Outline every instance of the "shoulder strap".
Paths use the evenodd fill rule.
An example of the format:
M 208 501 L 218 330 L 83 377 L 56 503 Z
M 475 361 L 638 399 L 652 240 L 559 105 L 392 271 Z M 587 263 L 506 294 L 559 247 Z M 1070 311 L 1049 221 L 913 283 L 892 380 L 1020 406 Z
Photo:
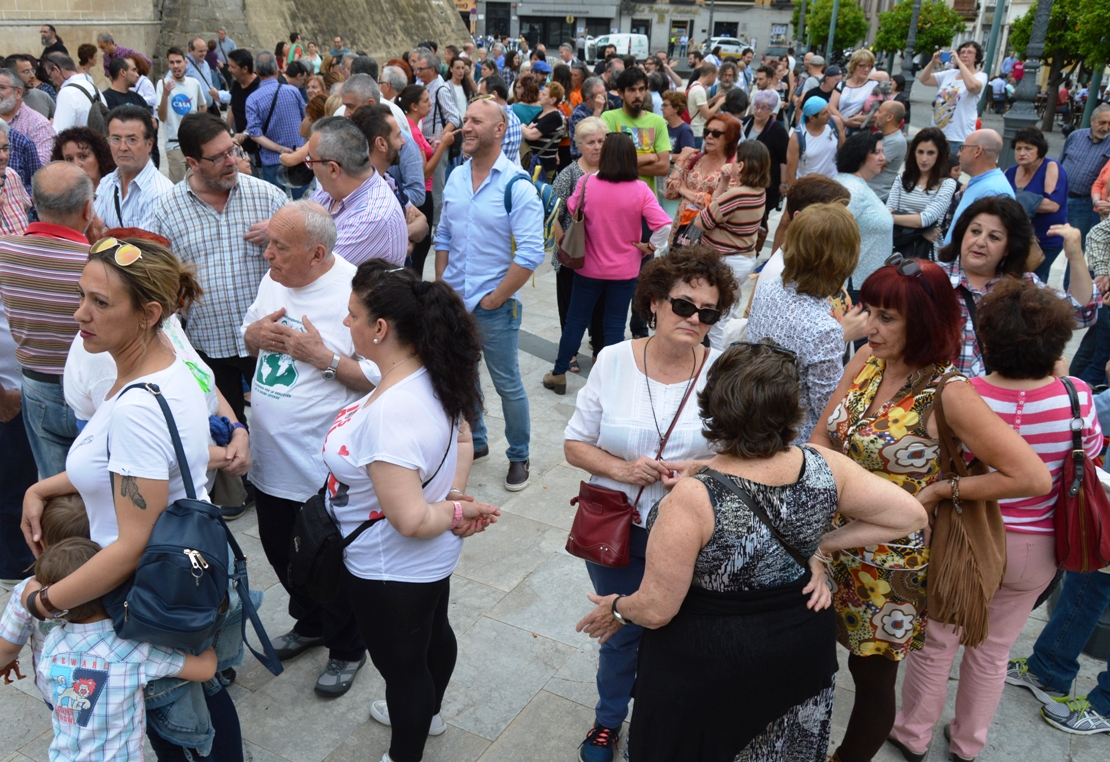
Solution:
M 86 89 L 75 83 L 68 83 L 64 85 L 62 89 L 69 87 L 77 89 L 90 101 L 90 104 L 94 104 L 98 102 L 98 98 L 90 94 Z
M 973 295 L 967 287 L 961 284 L 958 288 L 959 292 L 967 310 L 969 318 L 972 324 L 973 331 L 980 353 L 983 358 L 984 371 L 990 372 L 986 364 L 986 360 L 982 353 L 982 343 L 979 337 L 977 326 L 977 307 Z
M 264 137 L 272 118 L 280 93 L 281 87 L 281 83 L 275 80 L 277 86 L 275 90 L 275 94 L 270 106 L 267 116 L 262 127 L 262 133 Z
M 1064 386 L 1069 398 L 1072 415 L 1072 419 L 1070 424 L 1072 440 L 1072 455 L 1074 466 L 1073 478 L 1068 488 L 1068 496 L 1072 498 L 1076 497 L 1081 487 L 1084 476 L 1086 454 L 1083 446 L 1081 437 L 1083 422 L 1077 392 L 1070 378 L 1065 376 L 1059 379 Z
M 808 559 L 800 552 L 787 542 L 780 532 L 773 524 L 764 509 L 756 503 L 749 493 L 717 471 L 705 466 L 697 473 L 709 476 L 737 497 L 761 523 L 763 523 L 796 563 L 804 569 L 808 569 Z
M 507 182 L 504 194 L 504 202 L 506 213 L 511 213 L 512 209 L 512 185 L 519 180 L 525 180 L 530 182 L 528 176 L 516 173 L 514 173 Z
M 120 392 L 120 396 L 133 389 L 143 389 L 150 393 L 156 400 L 162 412 L 167 424 L 182 479 L 185 492 L 188 499 L 193 500 L 197 499 L 189 465 L 172 412 L 164 398 L 158 385 L 149 382 L 130 385 Z
M 954 371 L 943 375 L 938 382 L 934 392 L 932 409 L 937 425 L 940 454 L 940 461 L 942 478 L 945 474 L 954 474 L 965 477 L 970 475 L 968 465 L 962 454 L 962 443 L 947 423 L 942 402 L 942 393 L 949 380 L 962 375 Z

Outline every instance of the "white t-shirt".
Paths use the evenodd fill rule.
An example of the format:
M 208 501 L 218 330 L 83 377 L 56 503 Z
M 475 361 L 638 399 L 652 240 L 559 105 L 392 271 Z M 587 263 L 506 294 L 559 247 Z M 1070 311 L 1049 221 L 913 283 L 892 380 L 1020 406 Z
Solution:
M 166 119 L 163 124 L 167 149 L 177 148 L 178 138 L 178 131 L 181 120 L 185 115 L 198 112 L 199 104 L 206 104 L 206 94 L 201 87 L 200 83 L 190 77 L 186 77 L 183 81 L 174 80 L 174 86 L 168 100 L 166 112 Z M 156 87 L 156 102 L 155 113 L 157 116 L 157 104 L 160 104 L 167 79 L 172 79 L 172 75 L 168 75 L 159 80 Z
M 77 73 L 67 79 L 57 93 L 56 106 L 53 122 L 54 132 L 59 133 L 71 127 L 87 125 L 89 112 L 92 102 L 86 95 L 95 97 L 103 103 L 103 97 L 93 82 L 85 74 Z
M 74 339 L 67 357 L 64 372 L 64 391 L 66 403 L 74 412 L 78 421 L 89 421 L 104 400 L 117 376 L 117 366 L 108 352 L 93 354 L 86 351 L 79 333 Z M 209 415 L 216 415 L 218 410 L 218 396 L 213 373 L 191 345 L 176 314 L 164 322 L 162 329 L 178 356 L 192 373 L 204 395 Z
M 338 377 L 328 380 L 311 364 L 293 359 L 290 355 L 261 350 L 252 382 L 251 453 L 250 479 L 257 488 L 268 495 L 303 502 L 319 490 L 327 474 L 318 448 L 337 412 L 358 399 L 361 393 L 344 385 Z M 357 359 L 349 329 L 342 323 L 347 314 L 352 280 L 357 268 L 339 256 L 333 256 L 333 265 L 326 273 L 307 286 L 290 289 L 275 282 L 268 272 L 262 279 L 256 299 L 245 315 L 241 329 L 244 334 L 252 323 L 284 307 L 287 313 L 278 322 L 301 332 L 305 331 L 303 320 L 305 315 L 320 334 L 325 345 L 341 357 Z M 365 376 L 375 384 L 380 376 L 374 363 L 359 359 Z
M 328 470 L 326 499 L 328 508 L 344 536 L 351 534 L 363 521 L 383 515 L 367 470 L 370 464 L 379 460 L 416 471 L 422 483 L 435 475 L 422 492 L 429 503 L 446 499 L 453 480 L 458 458 L 457 433 L 437 399 L 426 369 L 422 368 L 390 388 L 367 407 L 368 395 L 341 410 L 324 440 L 323 459 Z M 463 540 L 449 531 L 430 539 L 403 537 L 386 518 L 373 525 L 347 548 L 344 559 L 348 570 L 358 578 L 406 582 L 434 582 L 451 575 L 458 563 Z
M 977 107 L 978 99 L 969 93 L 963 80 L 958 78 L 960 73 L 959 68 L 948 71 L 933 74 L 939 86 L 933 105 L 933 126 L 940 128 L 949 141 L 961 143 L 965 141 L 969 134 L 974 131 L 978 115 Z M 984 87 L 987 82 L 987 75 L 983 72 L 976 72 L 975 77 Z
M 704 137 L 704 130 L 707 119 L 701 116 L 699 112 L 700 106 L 707 105 L 708 98 L 706 88 L 699 82 L 695 82 L 687 92 L 688 111 L 691 117 L 690 125 L 695 137 L 700 138 Z
M 575 411 L 564 432 L 565 439 L 586 442 L 626 461 L 633 461 L 643 456 L 654 458 L 658 450 L 660 434 L 666 432 L 687 389 L 688 380 L 666 385 L 649 379 L 637 367 L 631 340 L 602 349 L 585 385 L 578 394 Z M 705 385 L 709 368 L 722 352 L 711 348 L 705 365 L 661 456 L 661 460 L 676 462 L 697 459 L 708 459 L 714 455 L 703 435 L 696 395 Z M 647 486 L 635 507 L 634 522 L 642 528 L 651 507 L 667 493 L 660 481 Z M 640 487 L 594 475 L 589 482 L 624 492 L 630 504 L 635 503 Z M 693 354 L 688 367 L 693 368 Z
M 145 390 L 137 389 L 125 393 L 121 392 L 104 401 L 72 444 L 66 462 L 66 473 L 84 501 L 89 518 L 91 539 L 105 548 L 117 539 L 118 528 L 109 471 L 124 476 L 169 481 L 168 503 L 187 497 L 166 420 L 154 396 Z M 207 499 L 206 480 L 209 434 L 208 414 L 204 397 L 191 372 L 179 357 L 169 368 L 137 379 L 132 383 L 152 383 L 158 385 L 173 414 L 188 461 L 188 467 L 198 499 Z
M 840 94 L 838 109 L 841 115 L 846 119 L 856 116 L 861 110 L 878 83 L 873 80 L 867 80 L 863 85 L 856 87 L 849 86 L 843 81 L 838 84 L 836 89 Z

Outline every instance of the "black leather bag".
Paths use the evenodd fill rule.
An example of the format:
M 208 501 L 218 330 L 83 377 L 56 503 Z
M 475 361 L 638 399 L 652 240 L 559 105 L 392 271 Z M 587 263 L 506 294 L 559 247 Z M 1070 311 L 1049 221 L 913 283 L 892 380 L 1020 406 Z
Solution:
M 133 576 L 101 598 L 117 635 L 125 639 L 139 641 L 199 654 L 210 646 L 221 628 L 229 606 L 229 582 L 235 586 L 243 608 L 242 629 L 243 639 L 254 655 L 276 676 L 283 670 L 250 598 L 245 556 L 215 505 L 197 499 L 186 456 L 172 412 L 155 383 L 129 385 L 121 394 L 141 388 L 155 397 L 166 420 L 187 496 L 169 505 L 158 518 Z M 246 640 L 246 623 L 250 619 L 265 653 L 260 655 Z M 234 556 L 234 567 L 229 571 L 227 564 L 229 545 Z
M 292 592 L 306 596 L 324 606 L 335 603 L 339 595 L 340 580 L 343 570 L 345 549 L 373 525 L 385 518 L 383 513 L 377 512 L 361 524 L 345 538 L 327 508 L 325 497 L 326 484 L 320 491 L 303 504 L 296 517 L 290 542 L 287 579 Z M 452 437 L 437 470 L 421 486 L 426 487 L 437 475 L 449 453 Z

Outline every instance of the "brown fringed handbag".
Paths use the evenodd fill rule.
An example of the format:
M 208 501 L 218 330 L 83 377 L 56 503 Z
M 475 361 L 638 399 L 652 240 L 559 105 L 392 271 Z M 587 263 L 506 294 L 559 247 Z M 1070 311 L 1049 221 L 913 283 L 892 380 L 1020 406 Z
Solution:
M 989 605 L 996 591 L 1001 587 L 1006 565 L 1005 527 L 997 501 L 944 499 L 938 504 L 932 536 L 927 587 L 929 619 L 954 626 L 960 632 L 960 644 L 973 648 L 984 641 L 988 633 Z M 952 373 L 942 378 L 935 392 L 933 408 L 937 423 L 940 452 L 941 479 L 957 474 L 961 478 L 989 473 L 988 467 L 977 459 L 967 465 L 960 440 L 947 425 L 942 406 L 942 391 Z

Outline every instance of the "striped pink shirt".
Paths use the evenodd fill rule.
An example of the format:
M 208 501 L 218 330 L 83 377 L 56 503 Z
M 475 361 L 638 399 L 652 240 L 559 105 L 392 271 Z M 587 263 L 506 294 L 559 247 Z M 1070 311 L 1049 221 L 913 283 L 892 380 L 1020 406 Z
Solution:
M 1053 489 L 1045 496 L 1000 500 L 1000 508 L 1007 531 L 1047 534 L 1054 532 L 1053 517 L 1062 478 L 1064 459 L 1070 455 L 1072 444 L 1071 429 L 1071 406 L 1065 387 L 1058 379 L 1037 389 L 1025 390 L 1006 389 L 993 385 L 983 377 L 974 377 L 971 383 L 990 407 L 1032 447 L 1049 469 L 1053 480 Z M 1103 437 L 1093 404 L 1092 390 L 1083 380 L 1071 377 L 1078 395 L 1083 423 L 1082 438 L 1084 449 L 1092 457 L 1097 457 L 1102 447 Z

